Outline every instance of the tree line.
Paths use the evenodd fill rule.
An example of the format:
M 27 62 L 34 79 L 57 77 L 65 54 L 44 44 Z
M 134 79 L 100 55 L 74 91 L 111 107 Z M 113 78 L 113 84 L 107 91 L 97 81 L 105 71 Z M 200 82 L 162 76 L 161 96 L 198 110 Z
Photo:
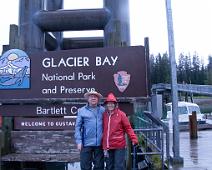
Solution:
M 178 58 L 177 67 L 177 79 L 178 83 L 183 84 L 183 83 L 190 84 L 211 85 L 212 85 L 212 56 L 208 56 L 208 64 L 204 66 L 204 62 L 196 53 L 191 56 L 192 55 L 188 55 L 180 54 Z M 166 53 L 162 54 L 161 56 L 160 52 L 158 55 L 154 56 L 155 55 L 150 55 L 150 64 L 151 82 L 152 84 L 163 83 L 170 83 L 171 81 L 171 75 L 170 68 L 171 70 L 171 65 L 168 54 Z

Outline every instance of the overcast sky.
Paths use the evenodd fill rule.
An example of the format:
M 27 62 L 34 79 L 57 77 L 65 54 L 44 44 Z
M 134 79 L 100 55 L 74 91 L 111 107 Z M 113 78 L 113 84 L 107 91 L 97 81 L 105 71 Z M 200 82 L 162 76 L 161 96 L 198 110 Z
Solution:
M 204 58 L 206 63 L 208 55 L 212 55 L 212 0 L 172 0 L 172 6 L 173 18 L 176 58 L 180 53 L 189 54 L 189 52 L 192 56 L 195 52 L 196 53 Z M 150 53 L 153 54 L 163 53 L 168 51 L 168 45 L 167 30 L 166 19 L 165 0 L 129 0 L 130 4 L 130 19 L 131 41 L 131 45 L 144 45 L 144 37 L 149 37 L 150 45 Z M 8 44 L 9 36 L 9 24 L 18 24 L 18 0 L 2 0 L 0 3 L 0 18 L 1 22 L 0 33 L 0 51 L 2 51 L 2 44 Z M 99 8 L 103 7 L 103 2 L 100 0 L 64 0 L 64 8 L 66 9 Z M 102 31 L 94 32 L 90 31 L 90 33 L 80 33 L 80 36 L 91 36 L 102 35 Z M 65 36 L 79 36 L 79 34 L 75 32 L 76 33 L 65 33 Z

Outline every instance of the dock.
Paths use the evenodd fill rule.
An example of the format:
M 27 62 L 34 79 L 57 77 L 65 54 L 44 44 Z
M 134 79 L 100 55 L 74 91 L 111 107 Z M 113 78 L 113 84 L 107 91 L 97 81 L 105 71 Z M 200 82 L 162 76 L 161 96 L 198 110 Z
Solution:
M 206 123 L 204 124 L 198 124 L 197 126 L 198 130 L 208 130 L 212 129 L 212 124 Z M 189 129 L 189 125 L 179 125 L 180 132 L 181 131 L 188 131 Z

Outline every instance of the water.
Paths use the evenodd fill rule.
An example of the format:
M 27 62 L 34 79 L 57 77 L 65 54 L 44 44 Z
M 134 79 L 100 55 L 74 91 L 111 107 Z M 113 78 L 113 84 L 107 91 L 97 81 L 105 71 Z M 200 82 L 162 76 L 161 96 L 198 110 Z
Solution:
M 198 138 L 196 139 L 190 139 L 190 135 L 189 132 L 180 132 L 180 156 L 183 157 L 184 160 L 183 169 L 199 169 L 199 170 L 203 169 L 212 170 L 212 130 L 206 130 L 204 131 L 198 131 Z M 172 139 L 170 145 L 173 145 Z M 173 169 L 182 169 L 176 167 Z M 170 134 L 170 138 L 172 137 Z

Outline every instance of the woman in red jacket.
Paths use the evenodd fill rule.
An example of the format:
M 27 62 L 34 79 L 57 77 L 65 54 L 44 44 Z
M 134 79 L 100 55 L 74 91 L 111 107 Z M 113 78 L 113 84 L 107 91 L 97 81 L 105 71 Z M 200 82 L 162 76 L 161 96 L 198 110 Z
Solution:
M 121 111 L 118 107 L 117 99 L 116 98 L 113 93 L 109 93 L 105 101 L 106 109 L 106 110 L 103 114 L 103 147 L 106 159 L 106 164 L 107 170 L 124 170 L 126 169 L 125 162 L 125 146 L 126 148 L 125 133 L 126 133 L 131 140 L 134 146 L 135 145 L 139 142 L 138 141 L 137 137 L 135 134 L 125 113 Z

